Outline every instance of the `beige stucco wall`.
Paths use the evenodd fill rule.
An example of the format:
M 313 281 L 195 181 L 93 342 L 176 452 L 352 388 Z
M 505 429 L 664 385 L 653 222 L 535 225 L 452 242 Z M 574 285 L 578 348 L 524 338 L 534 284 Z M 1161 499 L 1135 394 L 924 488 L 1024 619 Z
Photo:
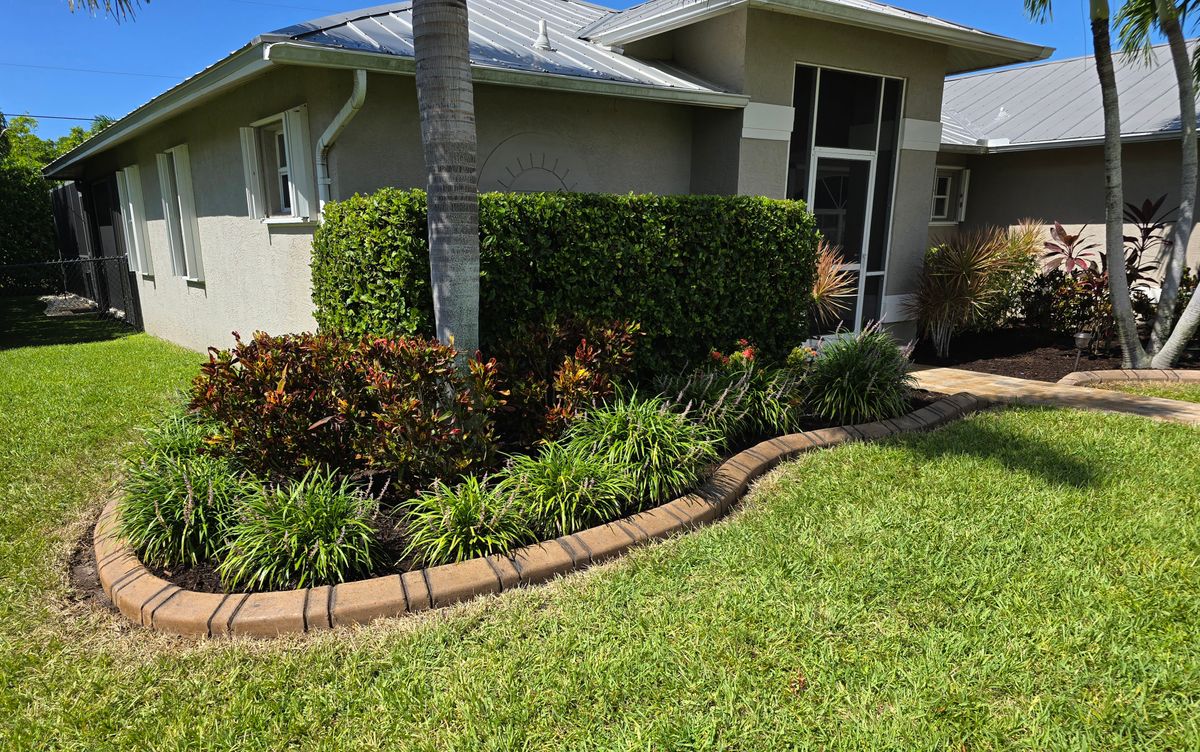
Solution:
M 313 143 L 351 92 L 351 72 L 298 67 L 274 70 L 230 92 L 158 126 L 86 163 L 85 183 L 99 179 L 132 163 L 140 167 L 154 275 L 139 280 L 139 293 L 147 332 L 197 350 L 231 344 L 231 331 L 280 333 L 313 329 L 310 271 L 312 226 L 275 226 L 247 216 L 239 127 L 306 103 Z M 683 106 L 526 89 L 477 86 L 476 99 L 482 189 L 684 193 L 690 189 L 693 111 Z M 413 78 L 371 74 L 365 107 L 343 134 L 330 156 L 334 199 L 387 186 L 418 187 L 425 181 Z M 172 274 L 155 154 L 184 142 L 189 148 L 205 280 L 193 284 Z
M 1077 232 L 1087 226 L 1085 235 L 1102 244 L 1104 231 L 1105 191 L 1102 147 L 1077 148 L 979 155 L 942 154 L 939 161 L 945 164 L 964 164 L 972 170 L 965 227 L 988 225 L 1006 227 L 1026 218 L 1041 219 L 1048 225 L 1058 220 L 1069 232 Z M 1125 201 L 1138 203 L 1167 194 L 1166 209 L 1178 206 L 1180 145 L 1175 141 L 1126 144 L 1123 151 Z M 1189 247 L 1189 263 L 1194 266 L 1200 261 L 1200 234 L 1193 233 Z M 1127 234 L 1134 228 L 1127 226 Z
M 795 65 L 799 63 L 902 78 L 906 81 L 903 117 L 909 119 L 938 122 L 940 118 L 947 50 L 941 46 L 893 35 L 754 9 L 748 15 L 745 81 L 753 102 L 792 106 Z M 900 296 L 913 292 L 927 242 L 931 193 L 925 188 L 932 185 L 937 156 L 934 152 L 902 148 L 898 162 L 898 178 L 892 222 L 892 236 L 885 295 Z M 742 148 L 749 158 L 743 160 L 739 188 L 781 197 L 786 191 L 787 142 L 743 139 Z

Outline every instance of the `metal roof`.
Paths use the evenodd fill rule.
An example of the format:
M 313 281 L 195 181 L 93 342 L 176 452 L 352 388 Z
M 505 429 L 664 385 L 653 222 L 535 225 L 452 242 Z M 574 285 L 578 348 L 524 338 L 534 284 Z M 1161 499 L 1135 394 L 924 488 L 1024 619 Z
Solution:
M 610 13 L 580 31 L 580 37 L 587 38 L 599 36 L 608 31 L 627 26 L 633 22 L 684 10 L 693 6 L 713 6 L 712 0 L 650 0 L 620 12 Z M 927 15 L 906 10 L 870 0 L 822 0 L 827 4 L 838 5 L 902 19 L 913 20 L 950 29 L 976 31 L 975 29 Z
M 513 70 L 696 92 L 719 92 L 723 90 L 668 64 L 639 60 L 577 37 L 579 29 L 616 13 L 580 0 L 468 0 L 471 62 L 476 67 Z M 270 42 L 282 37 L 295 41 L 342 49 L 411 58 L 413 54 L 411 2 L 399 2 L 332 16 L 280 29 L 263 37 Z M 536 48 L 540 21 L 545 21 L 551 49 Z
M 943 145 L 951 148 L 964 147 L 1013 150 L 1099 143 L 1104 137 L 1104 119 L 1100 88 L 1094 58 L 1087 56 L 947 79 L 943 102 Z M 1114 58 L 1121 110 L 1123 136 L 1130 139 L 1168 138 L 1180 132 L 1180 113 L 1177 84 L 1169 49 L 1163 45 L 1153 48 L 1150 63 L 1140 56 L 1119 54 Z
M 964 72 L 1047 58 L 1053 49 L 1026 43 L 934 17 L 871 0 L 649 0 L 639 5 L 601 17 L 579 31 L 579 37 L 609 45 L 622 45 L 709 18 L 742 6 L 795 15 L 877 30 L 931 41 L 948 47 L 947 65 L 950 72 Z

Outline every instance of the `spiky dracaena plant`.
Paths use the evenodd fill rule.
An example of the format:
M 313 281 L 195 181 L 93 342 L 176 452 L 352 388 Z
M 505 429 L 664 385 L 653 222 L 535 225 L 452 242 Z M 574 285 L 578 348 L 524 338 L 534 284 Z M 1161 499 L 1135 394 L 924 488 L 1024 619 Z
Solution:
M 217 569 L 227 588 L 277 589 L 337 584 L 369 572 L 375 564 L 377 502 L 369 494 L 329 469 L 314 468 L 298 480 L 263 488 L 245 499 L 230 533 L 230 546 Z
M 986 228 L 965 233 L 927 253 L 919 287 L 909 309 L 916 317 L 924 333 L 930 336 L 940 357 L 948 357 L 950 342 L 955 333 L 989 316 L 1004 296 L 1014 273 L 1025 261 L 1010 252 L 1009 239 L 1005 232 L 995 228 Z
M 813 282 L 811 310 L 815 323 L 821 326 L 829 325 L 837 321 L 840 316 L 849 311 L 857 291 L 857 282 L 853 271 L 845 268 L 845 260 L 840 248 L 822 239 L 818 246 L 815 277 Z

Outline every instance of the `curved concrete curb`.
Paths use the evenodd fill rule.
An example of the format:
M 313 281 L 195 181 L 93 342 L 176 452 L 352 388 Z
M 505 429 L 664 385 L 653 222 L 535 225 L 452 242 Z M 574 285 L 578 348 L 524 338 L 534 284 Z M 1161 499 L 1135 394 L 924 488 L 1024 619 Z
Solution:
M 1185 382 L 1200 383 L 1200 370 L 1158 369 L 1135 370 L 1124 369 L 1120 370 L 1104 370 L 1084 372 L 1076 372 L 1069 374 L 1058 381 L 1060 385 L 1077 386 L 1083 386 L 1097 383 L 1110 382 L 1142 381 L 1151 382 Z
M 187 591 L 152 574 L 116 535 L 116 501 L 111 501 L 102 513 L 94 531 L 94 553 L 103 589 L 124 616 L 146 627 L 171 634 L 208 637 L 239 635 L 268 637 L 326 629 L 435 608 L 536 583 L 619 556 L 630 548 L 704 525 L 721 517 L 743 496 L 752 481 L 785 460 L 807 451 L 858 440 L 871 441 L 897 434 L 931 429 L 985 407 L 990 404 L 968 393 L 958 393 L 898 419 L 790 435 L 761 443 L 727 460 L 701 489 L 657 508 L 555 540 L 525 547 L 512 553 L 343 584 L 279 592 L 220 594 Z

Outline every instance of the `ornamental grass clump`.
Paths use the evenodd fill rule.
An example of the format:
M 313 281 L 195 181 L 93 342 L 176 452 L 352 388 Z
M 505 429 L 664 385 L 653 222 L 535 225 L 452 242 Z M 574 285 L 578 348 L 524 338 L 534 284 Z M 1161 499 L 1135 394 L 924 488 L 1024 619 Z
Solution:
M 612 463 L 604 458 L 566 443 L 555 442 L 545 446 L 536 457 L 522 455 L 512 458 L 499 483 L 500 495 L 510 495 L 518 499 L 534 532 L 544 540 L 569 534 L 616 519 L 634 495 L 636 489 L 634 478 L 625 465 Z
M 337 584 L 369 573 L 375 565 L 377 547 L 375 521 L 378 503 L 370 494 L 330 470 L 315 468 L 297 480 L 262 488 L 244 500 L 232 529 L 230 543 L 217 571 L 228 589 L 274 590 Z
M 118 506 L 118 532 L 147 563 L 157 566 L 193 565 L 216 556 L 223 549 L 232 510 L 245 492 L 245 482 L 238 470 L 225 459 L 209 453 L 212 437 L 219 432 L 219 427 L 193 413 L 177 410 L 168 413 L 143 432 L 143 441 L 127 459 L 124 495 Z
M 247 490 L 246 482 L 227 460 L 209 455 L 173 455 L 165 451 L 152 451 L 128 463 L 124 496 L 118 506 L 118 533 L 146 563 L 157 566 L 195 565 L 218 556 L 224 548 L 234 510 Z
M 914 379 L 909 372 L 909 348 L 900 348 L 892 338 L 876 324 L 855 335 L 848 334 L 824 343 L 817 357 L 810 366 L 805 379 L 809 407 L 816 415 L 836 423 L 855 424 L 897 417 L 908 411 Z
M 404 521 L 409 543 L 405 554 L 424 564 L 435 565 L 458 562 L 492 554 L 506 552 L 533 541 L 536 537 L 524 512 L 513 495 L 475 477 L 467 477 L 460 483 L 453 485 L 438 483 L 411 501 Z
M 661 397 L 646 399 L 630 395 L 617 397 L 609 403 L 593 410 L 582 420 L 573 425 L 565 437 L 573 450 L 592 453 L 612 465 L 626 466 L 634 482 L 634 496 L 627 512 L 666 502 L 696 483 L 709 465 L 716 461 L 719 437 L 709 428 L 677 412 Z

